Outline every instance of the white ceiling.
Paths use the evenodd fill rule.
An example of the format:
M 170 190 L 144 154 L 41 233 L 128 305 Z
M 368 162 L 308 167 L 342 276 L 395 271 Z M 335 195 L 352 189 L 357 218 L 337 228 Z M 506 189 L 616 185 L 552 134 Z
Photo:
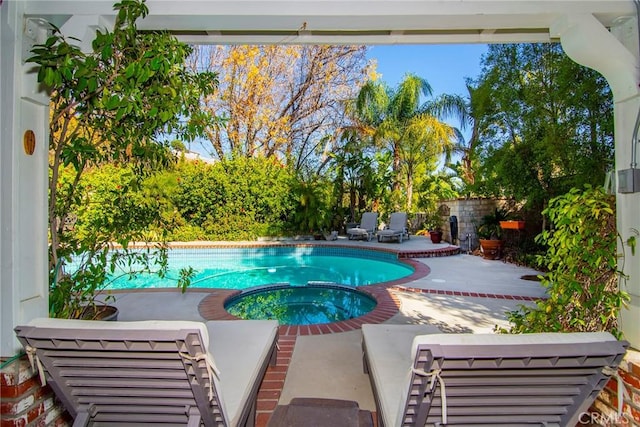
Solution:
M 607 28 L 617 21 L 635 14 L 633 0 L 393 0 L 381 1 L 359 0 L 294 0 L 282 1 L 258 0 L 148 0 L 150 15 L 138 24 L 140 30 L 172 30 L 181 40 L 192 43 L 330 43 L 369 44 L 414 43 L 470 43 L 550 41 L 549 28 L 561 15 L 592 14 Z M 87 21 L 109 26 L 114 20 L 113 1 L 47 0 L 28 0 L 25 5 L 26 15 L 42 17 L 60 26 L 72 16 L 86 16 Z

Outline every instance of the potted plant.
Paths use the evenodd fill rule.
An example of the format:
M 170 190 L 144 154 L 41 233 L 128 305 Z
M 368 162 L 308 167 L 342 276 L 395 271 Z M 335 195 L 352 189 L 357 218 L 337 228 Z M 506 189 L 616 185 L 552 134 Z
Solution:
M 500 209 L 496 208 L 492 214 L 488 214 L 483 217 L 480 224 L 477 228 L 476 232 L 484 259 L 491 259 L 491 260 L 500 258 L 503 244 L 501 239 L 502 235 L 502 229 L 499 222 L 504 220 L 506 216 L 506 212 Z
M 435 244 L 440 243 L 442 239 L 443 232 L 441 226 L 441 217 L 438 212 L 433 214 L 429 214 L 427 218 L 424 222 L 421 229 L 416 232 L 416 235 L 429 235 L 431 242 Z
M 115 4 L 116 15 L 113 31 L 98 30 L 92 44 L 93 52 L 86 53 L 68 41 L 57 27 L 51 24 L 51 34 L 45 42 L 34 46 L 29 62 L 35 64 L 38 82 L 49 91 L 51 103 L 49 129 L 49 259 L 50 315 L 56 317 L 94 318 L 101 312 L 99 296 L 121 265 L 126 267 L 122 274 L 134 274 L 140 271 L 154 271 L 162 275 L 166 266 L 166 246 L 150 244 L 147 252 L 129 246 L 131 241 L 157 239 L 147 233 L 151 224 L 162 226 L 162 219 L 153 213 L 159 199 L 151 197 L 141 206 L 135 206 L 126 188 L 138 186 L 157 169 L 172 164 L 174 156 L 162 135 L 168 132 L 183 140 L 194 139 L 217 120 L 200 111 L 200 98 L 214 92 L 217 81 L 216 74 L 188 72 L 184 63 L 192 49 L 167 33 L 139 33 L 135 23 L 149 13 L 143 0 L 132 0 Z M 127 179 L 111 190 L 102 201 L 110 203 L 96 213 L 87 212 L 96 206 L 96 191 L 87 181 L 87 173 L 105 165 L 114 165 L 127 171 Z M 184 290 L 188 281 L 178 281 Z M 77 222 L 69 219 L 78 216 Z
M 438 227 L 434 229 L 429 231 L 430 238 L 432 242 L 432 243 L 437 244 L 441 242 L 443 233 L 440 227 Z
M 426 227 L 416 231 L 416 233 L 415 234 L 419 236 L 429 236 L 432 243 L 436 244 L 441 242 L 443 233 L 441 229 L 439 228 L 435 229 L 431 229 Z

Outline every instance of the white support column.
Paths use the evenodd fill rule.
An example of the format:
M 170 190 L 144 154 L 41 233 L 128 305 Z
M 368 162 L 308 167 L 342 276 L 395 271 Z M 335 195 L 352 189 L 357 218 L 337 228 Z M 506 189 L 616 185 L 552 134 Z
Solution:
M 47 238 L 47 208 L 48 96 L 38 90 L 35 73 L 29 71 L 32 66 L 23 63 L 24 55 L 34 42 L 44 40 L 45 31 L 38 21 L 25 22 L 23 12 L 26 1 L 5 1 L 0 8 L 1 47 L 0 64 L 0 295 L 0 357 L 14 356 L 20 347 L 12 330 L 16 325 L 36 317 L 48 315 Z M 23 136 L 29 130 L 33 131 L 35 138 L 35 152 L 31 155 L 26 154 L 23 145 Z
M 599 72 L 607 79 L 614 95 L 615 137 L 615 162 L 616 170 L 626 169 L 630 167 L 632 137 L 636 116 L 640 107 L 640 93 L 638 89 L 638 35 L 635 26 L 635 17 L 627 17 L 620 20 L 619 28 L 614 28 L 611 33 L 605 28 L 591 15 L 563 16 L 551 29 L 551 37 L 559 37 L 566 53 L 575 61 Z M 630 248 L 626 245 L 620 245 L 619 250 L 624 253 L 624 272 L 629 278 L 620 284 L 631 296 L 631 302 L 628 308 L 622 310 L 620 318 L 623 333 L 634 348 L 640 349 L 640 245 L 633 256 Z M 640 193 L 625 194 L 617 193 L 617 223 L 618 231 L 624 241 L 634 235 L 633 230 L 640 230 Z

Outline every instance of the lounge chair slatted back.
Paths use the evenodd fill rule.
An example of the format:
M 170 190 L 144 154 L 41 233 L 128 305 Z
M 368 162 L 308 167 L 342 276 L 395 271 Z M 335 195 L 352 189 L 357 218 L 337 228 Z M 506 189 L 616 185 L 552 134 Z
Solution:
M 410 238 L 407 227 L 407 212 L 395 212 L 390 215 L 389 223 L 387 228 L 378 232 L 378 241 L 381 242 L 386 239 L 397 239 L 401 244 L 405 237 L 408 241 Z
M 170 328 L 171 322 L 164 322 L 161 328 L 109 328 L 103 324 L 115 322 L 94 322 L 101 325 L 98 329 L 92 328 L 55 327 L 57 319 L 48 319 L 52 326 L 18 326 L 15 332 L 28 353 L 41 366 L 47 382 L 74 419 L 74 425 L 99 425 L 116 423 L 165 425 L 222 426 L 233 424 L 224 412 L 224 405 L 219 391 L 220 383 L 217 377 L 217 369 L 207 348 L 209 338 L 204 324 L 197 322 L 174 322 L 182 325 L 177 328 Z M 246 424 L 253 425 L 254 401 L 245 409 L 239 418 L 246 419 Z M 266 360 L 261 368 L 263 376 L 267 365 Z M 189 328 L 188 323 L 203 326 Z M 134 324 L 143 322 L 117 322 Z
M 210 383 L 204 359 L 197 360 L 197 355 L 206 353 L 198 330 L 129 330 L 125 337 L 119 330 L 104 330 L 97 334 L 91 330 L 35 328 L 26 327 L 17 331 L 25 346 L 38 350 L 38 357 L 43 366 L 56 367 L 48 370 L 48 383 L 74 419 L 88 420 L 90 416 L 94 423 L 130 422 L 187 425 L 190 419 L 202 417 L 204 425 L 222 425 L 224 418 L 216 395 L 210 404 L 208 397 Z
M 551 423 L 561 425 L 575 425 L 579 420 L 574 416 L 586 410 L 610 377 L 610 373 L 603 373 L 603 366 L 618 366 L 624 354 L 624 346 L 618 345 L 618 352 L 611 353 L 611 342 L 576 345 L 552 344 L 543 347 L 532 345 L 494 348 L 488 352 L 486 347 L 423 345 L 419 346 L 414 367 L 423 372 L 441 371 L 440 376 L 445 385 L 446 407 L 449 424 L 458 424 L 483 422 L 496 425 L 496 416 L 500 416 L 504 422 Z M 442 390 L 441 382 L 430 388 L 431 377 L 413 373 L 406 413 L 403 425 L 429 425 L 442 422 Z
M 378 227 L 378 212 L 364 212 L 361 218 L 361 221 L 358 227 L 352 228 L 347 229 L 347 233 L 349 240 L 356 238 L 366 238 L 369 242 L 375 233 Z
M 580 414 L 586 412 L 624 357 L 628 343 L 621 341 L 606 333 L 564 334 L 489 335 L 441 334 L 416 336 L 412 345 L 413 361 L 394 356 L 392 350 L 385 351 L 382 343 L 372 342 L 381 339 L 390 343 L 383 335 L 366 325 L 363 329 L 366 366 L 371 379 L 379 410 L 387 412 L 380 416 L 379 425 L 417 426 L 456 425 L 542 425 L 573 426 L 578 424 Z M 385 379 L 397 377 L 402 370 L 395 365 L 408 362 L 412 365 L 406 370 L 406 379 L 391 393 L 384 394 Z M 377 348 L 383 354 L 377 359 Z M 484 339 L 490 344 L 481 344 Z

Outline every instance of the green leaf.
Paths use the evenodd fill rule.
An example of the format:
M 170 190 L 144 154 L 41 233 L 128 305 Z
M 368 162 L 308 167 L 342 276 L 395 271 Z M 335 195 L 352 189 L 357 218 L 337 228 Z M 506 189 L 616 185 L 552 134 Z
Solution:
M 37 80 L 39 83 L 43 83 L 45 79 L 46 75 L 46 68 L 42 67 L 40 67 L 38 71 Z
M 82 77 L 83 78 L 79 78 L 77 84 L 77 91 L 81 92 L 85 90 L 87 88 L 88 84 L 88 82 L 86 78 Z
M 90 92 L 94 92 L 97 90 L 98 86 L 98 82 L 95 76 L 89 78 L 87 82 L 88 89 Z
M 120 121 L 127 112 L 126 110 L 126 106 L 125 108 L 122 107 L 117 110 L 115 118 L 116 121 Z
M 107 110 L 113 110 L 119 107 L 120 103 L 120 98 L 116 95 L 111 95 L 107 100 L 104 105 Z
M 54 86 L 55 81 L 56 81 L 55 77 L 55 73 L 52 69 L 47 67 L 46 69 L 45 67 L 44 78 L 43 80 L 46 86 Z
M 159 70 L 161 62 L 162 61 L 158 58 L 153 58 L 150 64 L 150 68 L 154 71 L 155 71 Z
M 128 65 L 125 70 L 125 77 L 128 79 L 132 77 L 136 74 L 136 69 L 137 71 L 138 64 L 134 62 Z
M 113 47 L 110 45 L 112 44 L 106 44 L 102 49 L 101 55 L 102 59 L 106 61 L 106 60 L 110 59 L 113 55 Z
M 627 240 L 627 245 L 630 247 L 632 256 L 636 255 L 635 254 L 636 246 L 636 236 L 630 236 Z

